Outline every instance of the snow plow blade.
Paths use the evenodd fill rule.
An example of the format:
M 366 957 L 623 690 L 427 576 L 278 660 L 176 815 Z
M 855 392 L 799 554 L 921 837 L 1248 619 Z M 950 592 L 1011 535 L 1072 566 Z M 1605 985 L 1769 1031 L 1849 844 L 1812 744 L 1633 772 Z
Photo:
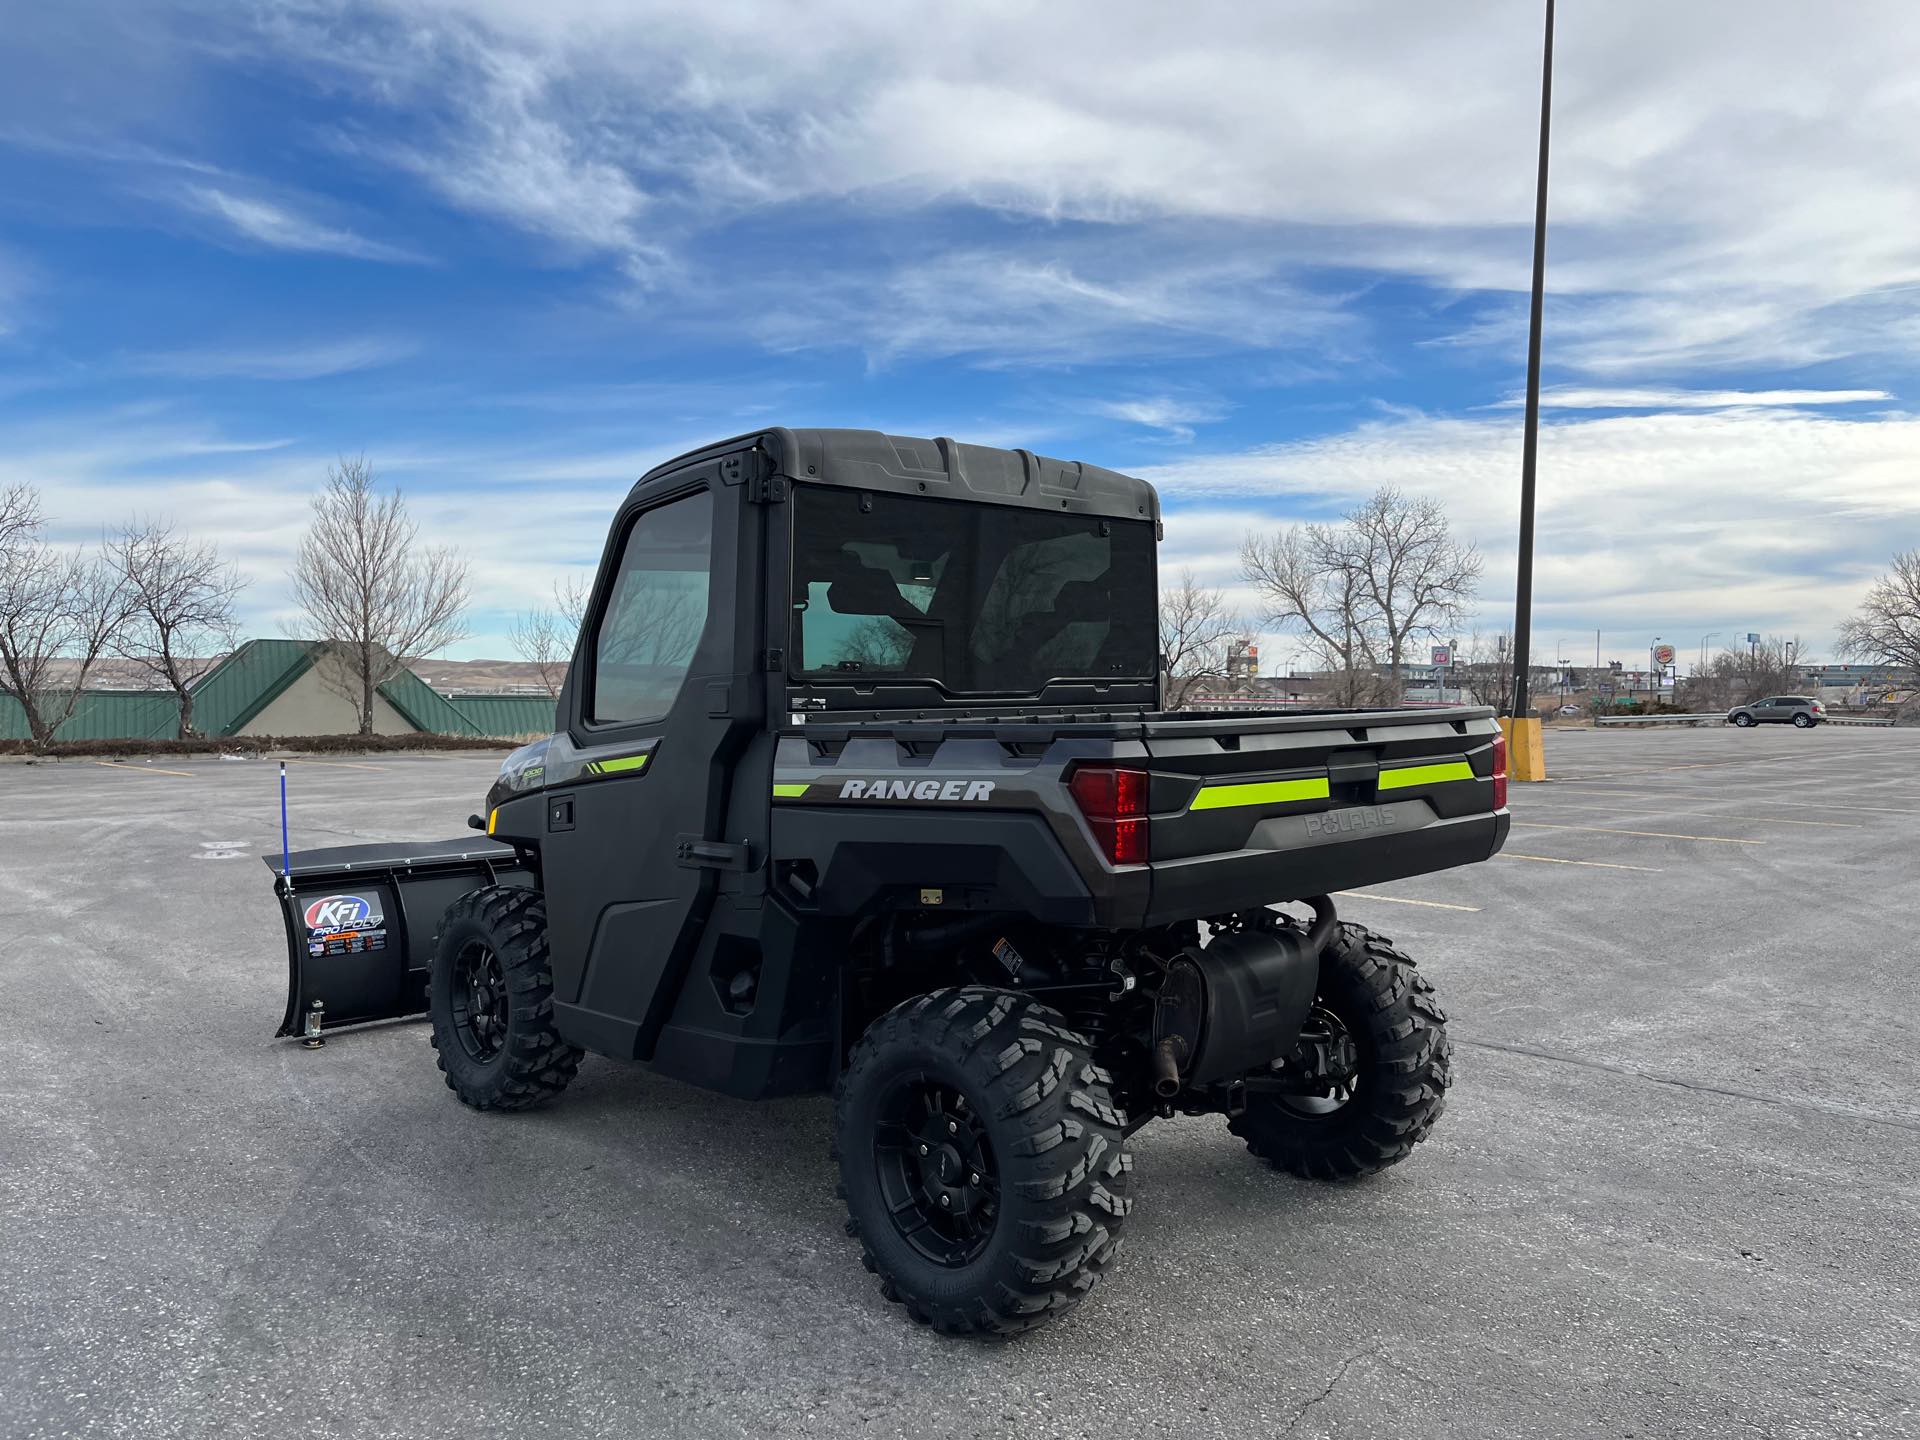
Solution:
M 486 885 L 532 885 L 532 873 L 511 847 L 469 837 L 438 842 L 373 844 L 297 852 L 286 858 L 286 874 L 279 855 L 262 857 L 272 869 L 288 938 L 289 982 L 286 1010 L 276 1036 L 307 1035 L 356 1024 L 421 1015 L 427 1010 L 427 983 L 441 918 L 455 898 Z

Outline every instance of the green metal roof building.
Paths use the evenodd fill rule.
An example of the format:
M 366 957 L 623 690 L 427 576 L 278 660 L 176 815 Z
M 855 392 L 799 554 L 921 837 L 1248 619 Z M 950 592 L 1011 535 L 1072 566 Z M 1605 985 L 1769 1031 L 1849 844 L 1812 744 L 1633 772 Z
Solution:
M 359 729 L 350 680 L 342 664 L 322 644 L 290 639 L 259 639 L 245 642 L 193 685 L 195 731 L 206 736 L 300 736 L 353 733 Z M 377 689 L 374 730 L 381 734 L 429 733 L 454 736 L 503 737 L 551 733 L 556 705 L 550 696 L 521 694 L 464 694 L 448 697 L 432 689 L 411 670 L 405 668 Z M 164 739 L 178 733 L 179 706 L 171 691 L 83 691 L 72 715 L 55 734 L 60 740 Z M 24 712 L 12 696 L 0 696 L 0 740 L 31 739 Z

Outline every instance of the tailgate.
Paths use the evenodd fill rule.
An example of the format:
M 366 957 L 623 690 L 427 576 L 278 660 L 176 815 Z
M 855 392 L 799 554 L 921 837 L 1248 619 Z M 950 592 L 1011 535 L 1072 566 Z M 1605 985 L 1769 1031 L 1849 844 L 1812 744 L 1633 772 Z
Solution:
M 1463 709 L 1209 718 L 1184 725 L 1174 716 L 1148 724 L 1144 737 L 1153 777 L 1150 830 L 1155 912 L 1234 908 L 1222 901 L 1265 903 L 1364 885 L 1488 859 L 1505 839 L 1507 815 L 1494 804 L 1494 747 L 1498 730 L 1488 709 Z

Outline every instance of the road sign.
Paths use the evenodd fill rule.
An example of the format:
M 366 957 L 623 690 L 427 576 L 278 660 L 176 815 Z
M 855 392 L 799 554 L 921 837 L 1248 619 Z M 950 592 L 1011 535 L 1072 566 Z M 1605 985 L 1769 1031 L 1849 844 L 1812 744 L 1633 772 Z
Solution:
M 1438 667 L 1443 667 L 1452 665 L 1452 651 L 1450 646 L 1434 646 L 1431 650 L 1431 665 Z
M 1669 644 L 1660 644 L 1654 648 L 1654 657 L 1657 665 L 1663 667 L 1670 665 L 1675 661 L 1675 647 Z
M 1751 645 L 1756 645 L 1761 641 L 1761 636 L 1757 633 L 1749 632 L 1746 637 L 1746 641 Z

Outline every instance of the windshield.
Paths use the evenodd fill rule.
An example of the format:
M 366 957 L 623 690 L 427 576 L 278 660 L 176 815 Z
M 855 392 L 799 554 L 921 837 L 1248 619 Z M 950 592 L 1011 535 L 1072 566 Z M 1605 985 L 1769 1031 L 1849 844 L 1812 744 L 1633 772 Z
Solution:
M 796 674 L 844 679 L 879 676 L 929 680 L 951 693 L 1036 693 L 1055 680 L 1151 679 L 1156 668 L 1154 538 L 1151 522 L 1104 519 L 980 503 L 915 498 L 835 488 L 796 486 L 791 645 Z

